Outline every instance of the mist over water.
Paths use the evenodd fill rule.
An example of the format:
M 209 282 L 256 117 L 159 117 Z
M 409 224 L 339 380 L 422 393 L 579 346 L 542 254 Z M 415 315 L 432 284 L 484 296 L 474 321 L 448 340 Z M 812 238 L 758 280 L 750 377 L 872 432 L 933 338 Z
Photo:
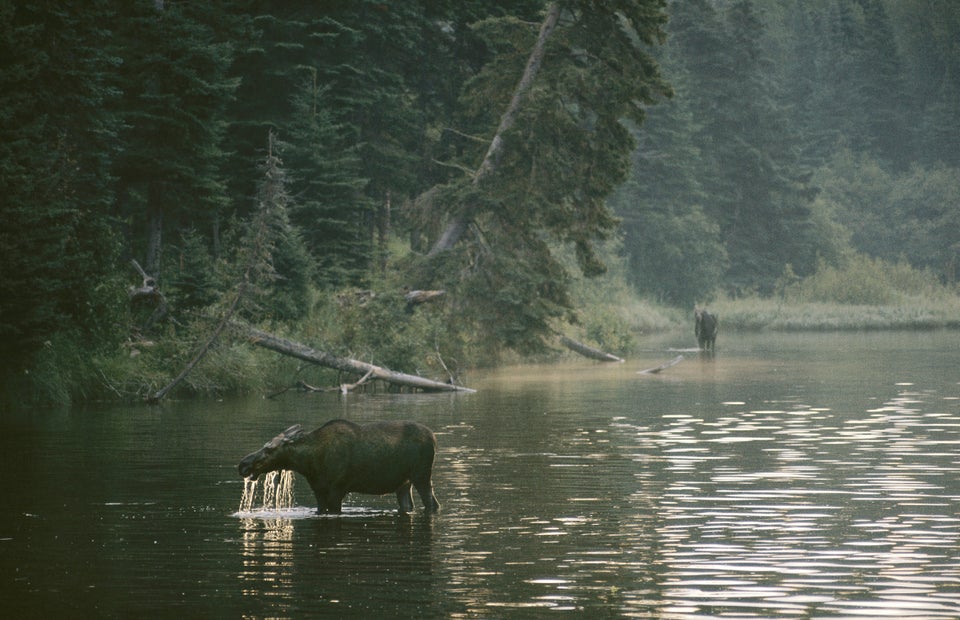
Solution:
M 623 365 L 586 362 L 504 369 L 470 376 L 470 395 L 289 394 L 282 399 L 170 403 L 158 408 L 128 407 L 0 417 L 0 452 L 4 469 L 0 515 L 0 604 L 20 615 L 167 613 L 293 617 L 317 615 L 396 617 L 531 617 L 545 612 L 655 618 L 759 617 L 862 618 L 955 618 L 960 616 L 960 382 L 956 369 L 960 333 L 725 335 L 712 359 L 686 350 L 684 361 L 654 376 L 636 373 L 669 360 L 690 344 L 681 336 L 653 339 Z M 240 505 L 246 487 L 235 471 L 238 460 L 293 423 L 312 428 L 335 416 L 361 421 L 414 418 L 436 430 L 440 447 L 433 477 L 443 512 L 431 515 L 398 515 L 395 496 L 349 495 L 341 517 L 318 516 L 308 484 L 296 478 L 290 495 L 272 491 Z

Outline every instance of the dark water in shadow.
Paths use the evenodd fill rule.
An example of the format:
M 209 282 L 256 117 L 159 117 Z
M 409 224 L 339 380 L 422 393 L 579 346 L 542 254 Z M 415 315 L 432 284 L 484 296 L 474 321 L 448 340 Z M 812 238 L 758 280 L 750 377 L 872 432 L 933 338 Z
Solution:
M 152 616 L 276 617 L 333 616 L 493 618 L 553 614 L 661 618 L 960 618 L 960 333 L 930 333 L 724 336 L 713 359 L 685 350 L 686 360 L 656 376 L 635 373 L 673 358 L 688 339 L 660 338 L 621 366 L 587 363 L 513 368 L 472 377 L 473 395 L 288 395 L 273 401 L 258 399 L 24 414 L 2 413 L 0 427 L 0 607 L 7 617 Z M 436 430 L 441 447 L 434 477 L 441 514 L 397 516 L 394 497 L 348 496 L 343 517 L 316 516 L 305 480 L 296 480 L 296 506 L 259 514 L 238 512 L 243 485 L 235 470 L 240 458 L 292 423 L 316 426 L 335 416 L 361 421 L 389 418 L 417 419 Z

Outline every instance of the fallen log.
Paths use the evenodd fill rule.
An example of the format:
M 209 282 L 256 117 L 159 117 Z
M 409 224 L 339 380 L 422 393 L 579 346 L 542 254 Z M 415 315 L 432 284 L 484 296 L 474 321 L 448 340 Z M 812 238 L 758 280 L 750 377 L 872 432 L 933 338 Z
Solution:
M 336 356 L 323 351 L 317 350 L 303 344 L 283 338 L 249 327 L 233 324 L 244 331 L 252 344 L 305 361 L 341 371 L 348 372 L 397 385 L 433 392 L 475 392 L 475 390 L 457 385 L 435 381 L 423 377 L 393 371 L 382 367 L 352 359 Z
M 678 356 L 667 362 L 656 367 L 651 368 L 643 370 L 637 372 L 637 374 L 656 374 L 679 363 L 684 359 L 684 355 L 678 355 Z
M 606 362 L 624 362 L 624 359 L 618 357 L 600 350 L 571 339 L 565 336 L 561 336 L 560 342 L 569 349 L 588 358 Z

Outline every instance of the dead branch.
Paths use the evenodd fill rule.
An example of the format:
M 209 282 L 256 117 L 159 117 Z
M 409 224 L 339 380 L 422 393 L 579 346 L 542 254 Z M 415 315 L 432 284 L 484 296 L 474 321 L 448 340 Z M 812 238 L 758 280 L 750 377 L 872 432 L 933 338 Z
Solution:
M 684 355 L 678 355 L 678 356 L 667 362 L 656 367 L 651 368 L 643 370 L 637 372 L 637 374 L 656 374 L 679 363 L 684 359 Z
M 609 353 L 604 352 L 600 350 L 586 345 L 582 343 L 571 339 L 565 336 L 560 336 L 560 342 L 569 349 L 583 356 L 600 361 L 607 362 L 624 362 L 623 359 Z

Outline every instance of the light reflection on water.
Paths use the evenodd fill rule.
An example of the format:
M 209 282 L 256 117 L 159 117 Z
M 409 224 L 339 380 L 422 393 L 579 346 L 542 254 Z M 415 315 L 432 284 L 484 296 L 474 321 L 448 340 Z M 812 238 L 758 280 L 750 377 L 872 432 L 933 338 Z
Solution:
M 676 473 L 660 500 L 660 556 L 667 569 L 664 585 L 665 611 L 675 614 L 813 614 L 819 618 L 833 615 L 957 617 L 960 586 L 960 533 L 957 450 L 959 433 L 940 434 L 958 426 L 958 415 L 923 411 L 927 399 L 936 400 L 936 395 L 901 391 L 895 398 L 861 415 L 838 421 L 829 410 L 795 403 L 789 409 L 739 410 L 740 402 L 725 403 L 724 415 L 711 422 L 685 415 L 674 417 L 663 430 L 634 429 L 638 439 L 663 455 L 667 469 Z M 747 451 L 721 452 L 710 444 L 752 446 Z

